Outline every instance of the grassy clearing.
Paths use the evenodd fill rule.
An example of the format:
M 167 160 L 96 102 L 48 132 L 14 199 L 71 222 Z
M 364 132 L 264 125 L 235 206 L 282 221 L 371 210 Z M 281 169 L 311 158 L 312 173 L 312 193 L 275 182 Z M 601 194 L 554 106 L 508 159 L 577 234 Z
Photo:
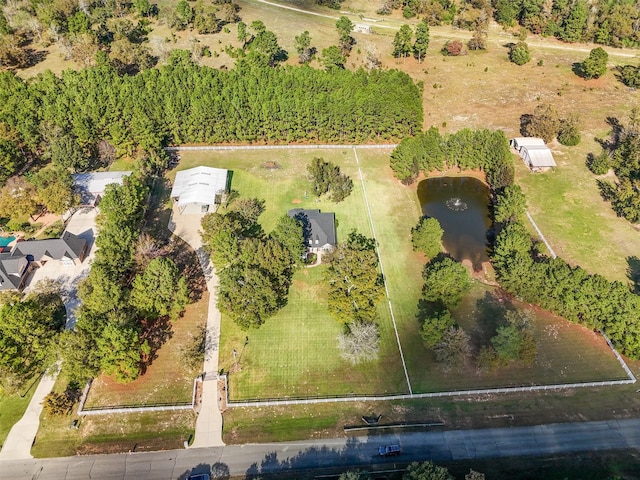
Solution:
M 230 375 L 230 393 L 234 399 L 262 397 L 333 395 L 405 392 L 406 388 L 388 310 L 381 309 L 379 322 L 381 331 L 381 355 L 377 362 L 355 367 L 346 364 L 339 356 L 336 338 L 341 330 L 340 323 L 331 318 L 326 309 L 326 291 L 322 285 L 322 274 L 325 266 L 300 270 L 295 274 L 290 292 L 288 305 L 259 329 L 245 332 L 224 316 L 221 331 L 220 365 L 222 369 L 235 371 Z M 310 193 L 310 184 L 306 179 L 306 166 L 316 155 L 340 165 L 343 172 L 358 180 L 355 160 L 351 150 L 277 150 L 279 151 L 183 152 L 179 169 L 202 165 L 230 168 L 233 172 L 231 188 L 238 190 L 241 196 L 263 198 L 266 209 L 260 220 L 266 231 L 270 231 L 279 217 L 292 208 L 318 208 L 323 211 L 336 213 L 338 238 L 343 239 L 354 229 L 371 236 L 361 185 L 356 180 L 352 195 L 340 204 L 317 200 Z M 276 171 L 262 168 L 265 161 L 275 161 L 279 167 Z M 234 367 L 233 348 L 238 352 L 238 368 Z
M 195 415 L 191 410 L 182 412 L 163 412 L 88 416 L 81 419 L 73 415 L 49 418 L 43 413 L 40 422 L 40 427 L 31 453 L 35 458 L 66 456 L 82 454 L 119 453 L 134 451 L 146 451 L 183 448 L 183 443 L 194 433 Z M 76 419 L 80 421 L 78 429 L 70 428 L 70 424 Z
M 587 138 L 577 147 L 559 147 L 554 150 L 558 168 L 542 175 L 530 174 L 521 161 L 516 166 L 517 183 L 521 185 L 526 195 L 530 213 L 557 254 L 571 263 L 582 266 L 591 273 L 599 273 L 612 280 L 620 280 L 627 284 L 627 258 L 637 254 L 640 250 L 640 239 L 637 228 L 624 219 L 616 216 L 609 203 L 602 200 L 596 182 L 596 178 L 585 166 L 586 155 L 590 152 L 599 152 L 599 145 L 591 138 Z

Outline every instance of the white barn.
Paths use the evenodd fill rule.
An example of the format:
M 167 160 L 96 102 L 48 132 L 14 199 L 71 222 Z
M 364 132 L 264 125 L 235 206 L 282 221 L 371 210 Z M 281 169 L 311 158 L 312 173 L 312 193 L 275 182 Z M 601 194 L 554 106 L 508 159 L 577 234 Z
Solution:
M 177 172 L 173 187 L 171 193 L 171 197 L 177 206 L 181 214 L 200 214 L 214 211 L 222 201 L 222 197 L 228 190 L 228 170 L 202 166 Z
M 534 137 L 518 137 L 510 139 L 510 144 L 516 151 L 520 152 L 522 147 L 528 147 L 545 146 L 545 142 L 543 139 Z
M 521 146 L 520 153 L 521 157 L 525 164 L 534 172 L 539 172 L 546 171 L 557 166 L 551 151 L 548 147 L 544 146 Z

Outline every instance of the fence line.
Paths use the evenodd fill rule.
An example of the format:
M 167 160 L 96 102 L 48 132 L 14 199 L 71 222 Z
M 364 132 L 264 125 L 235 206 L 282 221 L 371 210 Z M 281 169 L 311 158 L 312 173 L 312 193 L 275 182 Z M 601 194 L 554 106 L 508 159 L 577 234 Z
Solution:
M 398 346 L 402 364 L 409 392 L 411 395 L 413 393 L 399 336 L 396 322 L 391 300 L 390 299 L 389 292 L 384 271 L 381 253 L 380 255 L 379 245 L 376 234 L 370 206 L 368 199 L 366 188 L 361 167 L 359 163 L 359 159 L 356 148 L 354 145 L 353 150 L 363 191 L 364 198 L 371 230 L 374 238 L 376 251 L 381 273 L 390 311 L 393 326 Z
M 525 213 L 529 220 L 532 225 L 546 246 L 550 253 L 554 260 L 557 256 L 545 237 L 544 236 L 539 228 L 527 210 Z
M 307 145 L 299 144 L 289 144 L 285 145 L 216 145 L 194 146 L 179 146 L 165 147 L 165 151 L 169 152 L 190 151 L 221 150 L 257 150 L 302 149 L 333 149 L 356 148 L 368 149 L 387 148 L 395 148 L 399 144 L 311 144 Z
M 461 396 L 543 391 L 547 391 L 594 387 L 601 387 L 636 384 L 636 378 L 629 368 L 624 360 L 619 354 L 608 337 L 604 333 L 600 332 L 627 375 L 629 379 L 548 385 L 538 385 L 481 389 L 440 392 L 381 395 L 354 395 L 346 397 L 334 397 L 286 399 L 274 399 L 239 401 L 230 401 L 229 396 L 228 375 L 224 375 L 226 403 L 228 408 L 239 407 L 256 407 L 290 405 L 317 404 L 340 402 L 382 401 L 407 400 Z
M 158 404 L 147 406 L 132 407 L 122 406 L 93 408 L 85 409 L 84 407 L 92 382 L 91 378 L 86 384 L 81 397 L 77 414 L 80 416 L 99 415 L 119 413 L 135 413 L 148 412 L 171 411 L 185 410 L 194 409 L 196 400 L 196 395 L 197 383 L 202 381 L 202 377 L 196 377 L 193 383 L 193 390 L 191 403 L 168 404 L 164 405 Z

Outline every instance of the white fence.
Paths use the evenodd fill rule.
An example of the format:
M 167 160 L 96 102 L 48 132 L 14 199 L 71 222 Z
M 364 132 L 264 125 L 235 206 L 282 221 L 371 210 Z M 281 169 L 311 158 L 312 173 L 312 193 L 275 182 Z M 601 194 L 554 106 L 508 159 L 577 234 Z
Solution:
M 219 150 L 277 150 L 300 149 L 344 149 L 359 148 L 366 149 L 389 148 L 395 148 L 399 144 L 356 144 L 311 144 L 307 145 L 297 144 L 291 144 L 287 145 L 216 145 L 194 146 L 183 146 L 165 147 L 165 151 L 169 152 Z

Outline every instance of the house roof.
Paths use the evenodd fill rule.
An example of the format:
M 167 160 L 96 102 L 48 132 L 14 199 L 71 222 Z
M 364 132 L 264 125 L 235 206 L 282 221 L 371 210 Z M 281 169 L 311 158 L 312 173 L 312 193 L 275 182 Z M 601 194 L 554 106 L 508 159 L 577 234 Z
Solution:
M 173 187 L 171 193 L 171 198 L 175 199 L 178 205 L 182 206 L 190 204 L 196 204 L 211 205 L 215 203 L 215 196 L 227 190 L 228 170 L 203 166 L 194 168 L 177 172 Z
M 31 256 L 36 261 L 46 257 L 54 259 L 70 258 L 71 259 L 79 259 L 87 244 L 86 240 L 80 238 L 69 232 L 64 232 L 61 238 L 55 239 L 34 240 L 19 242 L 15 245 L 11 251 L 11 256 Z
M 304 228 L 305 244 L 313 246 L 323 246 L 328 244 L 334 246 L 337 244 L 335 222 L 335 213 L 321 213 L 320 210 L 307 210 L 298 208 L 287 211 L 288 216 L 296 219 L 303 223 Z
M 522 158 L 532 167 L 555 167 L 556 163 L 553 157 L 551 150 L 545 146 L 530 146 L 526 147 L 522 147 L 521 152 Z
M 129 171 L 116 171 L 112 172 L 93 172 L 76 174 L 72 175 L 75 189 L 80 193 L 82 205 L 92 205 L 96 202 L 97 197 L 103 195 L 107 185 L 112 184 L 122 184 L 124 177 L 128 176 L 133 172 Z
M 542 138 L 530 137 L 516 137 L 511 140 L 511 144 L 516 148 L 528 147 L 535 146 L 544 146 L 545 142 Z
M 19 256 L 14 257 L 11 253 L 0 253 L 0 290 L 18 289 L 22 280 L 22 274 L 28 263 L 27 257 Z

